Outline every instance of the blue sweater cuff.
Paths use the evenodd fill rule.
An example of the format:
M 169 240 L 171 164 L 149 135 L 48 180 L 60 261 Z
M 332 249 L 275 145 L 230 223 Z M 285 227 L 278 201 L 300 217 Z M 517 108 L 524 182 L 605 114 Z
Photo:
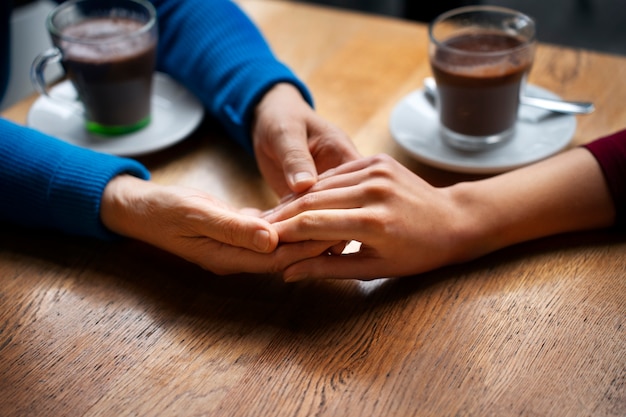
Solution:
M 136 161 L 91 151 L 71 145 L 36 131 L 13 124 L 0 118 L 0 135 L 8 135 L 8 139 L 0 140 L 0 150 L 4 155 L 6 162 L 0 166 L 0 196 L 0 218 L 31 227 L 57 229 L 67 233 L 109 239 L 117 236 L 104 227 L 100 219 L 100 208 L 101 198 L 105 187 L 112 178 L 122 173 L 128 173 L 147 180 L 150 175 L 148 170 Z

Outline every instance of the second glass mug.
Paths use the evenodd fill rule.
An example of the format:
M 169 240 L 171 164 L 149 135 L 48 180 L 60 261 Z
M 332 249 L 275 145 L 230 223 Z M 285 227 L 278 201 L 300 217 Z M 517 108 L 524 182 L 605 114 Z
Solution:
M 432 71 L 437 84 L 438 98 L 437 103 L 443 140 L 452 147 L 469 151 L 480 151 L 504 142 L 513 137 L 517 118 L 520 93 L 533 62 L 535 45 L 535 22 L 529 17 L 512 9 L 490 6 L 470 6 L 452 10 L 436 18 L 429 26 L 429 55 Z

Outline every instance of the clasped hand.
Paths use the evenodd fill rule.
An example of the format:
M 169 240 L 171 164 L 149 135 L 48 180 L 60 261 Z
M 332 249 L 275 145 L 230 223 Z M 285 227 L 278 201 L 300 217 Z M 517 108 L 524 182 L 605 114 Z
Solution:
M 463 225 L 472 224 L 457 207 L 463 206 L 448 189 L 434 188 L 387 155 L 361 158 L 348 137 L 316 114 L 291 85 L 279 84 L 269 91 L 256 108 L 253 130 L 254 149 L 260 171 L 282 200 L 276 208 L 265 213 L 249 208 L 239 210 L 201 191 L 175 186 L 163 186 L 125 175 L 114 178 L 106 188 L 102 200 L 101 215 L 104 225 L 114 232 L 146 242 L 175 254 L 217 274 L 247 273 L 280 273 L 287 282 L 309 278 L 372 279 L 387 275 L 400 276 L 428 270 L 452 262 L 471 258 L 477 254 L 464 252 L 463 237 L 469 235 Z M 360 250 L 349 254 L 342 253 L 349 241 L 360 242 Z
M 262 218 L 259 210 L 249 209 L 239 210 L 199 190 L 175 186 L 164 186 L 127 175 L 120 175 L 110 181 L 103 193 L 100 214 L 104 225 L 113 232 L 142 241 L 170 252 L 217 274 L 228 274 L 240 272 L 261 273 L 280 273 L 294 263 L 325 253 L 340 242 L 327 239 L 297 242 L 280 246 L 277 229 L 267 220 Z M 304 101 L 299 91 L 289 84 L 278 84 L 266 94 L 256 108 L 252 131 L 255 152 L 259 169 L 272 188 L 281 196 L 303 192 L 317 182 L 318 174 L 345 162 L 358 159 L 359 155 L 349 138 L 337 128 L 324 120 Z

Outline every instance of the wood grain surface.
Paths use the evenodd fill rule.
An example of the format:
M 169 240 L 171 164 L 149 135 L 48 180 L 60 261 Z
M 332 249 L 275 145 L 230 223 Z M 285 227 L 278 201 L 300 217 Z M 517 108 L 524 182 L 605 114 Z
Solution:
M 469 263 L 411 277 L 370 282 L 304 282 L 285 285 L 278 277 L 251 275 L 217 277 L 175 257 L 135 241 L 104 242 L 2 225 L 0 243 L 0 416 L 620 416 L 626 415 L 626 240 L 623 234 L 602 231 L 549 238 L 512 247 Z M 434 184 L 447 184 L 472 177 L 440 171 L 416 162 L 391 139 L 388 126 L 390 110 L 403 96 L 420 87 L 422 78 L 430 73 L 426 55 L 426 27 L 415 23 L 288 2 L 248 0 L 239 2 L 261 28 L 277 55 L 295 70 L 312 89 L 318 111 L 349 133 L 363 154 L 388 153 Z M 150 168 L 156 182 L 192 185 L 238 205 L 271 207 L 277 199 L 264 184 L 251 157 L 242 154 L 209 119 L 190 138 L 169 149 L 138 159 Z M 579 117 L 572 147 L 616 131 L 626 126 L 626 58 L 541 44 L 529 81 L 569 99 L 592 100 L 598 109 L 592 115 Z M 23 123 L 33 97 L 6 111 L 4 117 Z

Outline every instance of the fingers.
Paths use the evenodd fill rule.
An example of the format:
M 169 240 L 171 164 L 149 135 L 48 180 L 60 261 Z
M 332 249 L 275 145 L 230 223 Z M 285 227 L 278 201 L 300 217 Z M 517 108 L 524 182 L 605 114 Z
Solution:
M 350 161 L 328 170 L 319 175 L 318 181 L 315 187 L 308 191 L 316 191 L 350 185 L 359 184 L 365 180 L 381 174 L 376 174 L 377 167 L 382 168 L 392 160 L 388 155 L 376 155 L 368 157 Z
M 347 279 L 370 280 L 382 277 L 381 272 L 384 265 L 380 260 L 366 257 L 359 253 L 335 256 L 323 254 L 317 257 L 305 259 L 286 268 L 283 274 L 284 281 L 289 282 L 295 282 L 310 279 Z
M 297 242 L 309 240 L 363 241 L 366 239 L 371 240 L 373 235 L 379 232 L 378 222 L 360 209 L 325 209 L 321 210 L 306 211 L 295 216 L 274 224 L 280 238 L 281 242 Z
M 278 235 L 276 229 L 267 221 L 257 217 L 222 209 L 205 212 L 206 217 L 202 216 L 197 219 L 197 230 L 200 234 L 228 245 L 243 248 L 262 253 L 268 253 L 273 251 L 278 245 Z
M 304 192 L 317 182 L 318 174 L 345 162 L 356 159 L 360 156 L 350 138 L 339 129 L 318 116 L 294 86 L 289 84 L 279 83 L 269 90 L 256 107 L 252 133 L 255 154 L 260 171 L 271 186 L 282 197 L 290 192 L 298 194 Z
M 281 131 L 281 133 L 276 139 L 277 153 L 282 162 L 282 168 L 285 178 L 290 190 L 297 193 L 305 191 L 313 185 L 317 179 L 317 172 L 314 161 L 309 151 L 307 142 L 306 131 Z
M 292 194 L 282 199 L 276 207 L 262 214 L 263 218 L 272 223 L 287 219 L 305 211 L 324 209 L 347 209 L 364 207 L 368 202 L 369 196 L 366 183 L 370 178 L 365 170 L 358 170 L 354 172 L 346 171 L 343 166 L 337 169 L 333 169 L 328 175 L 321 175 L 319 181 L 303 194 Z
M 192 242 L 193 251 L 183 251 L 183 257 L 218 275 L 226 275 L 236 273 L 281 273 L 290 265 L 306 259 L 328 253 L 328 248 L 334 246 L 338 242 L 328 241 L 314 241 L 291 244 L 278 247 L 273 253 L 263 254 L 241 248 L 233 247 L 207 239 L 200 244 Z
M 337 127 L 324 120 L 318 115 L 312 112 L 309 116 L 308 132 L 309 138 L 309 148 L 315 162 L 319 174 L 350 161 L 356 160 L 362 157 L 358 152 L 354 144 L 348 135 Z
M 305 192 L 309 194 L 327 189 L 339 188 L 359 184 L 369 176 L 364 170 L 371 165 L 371 158 L 367 158 L 348 162 L 342 165 L 329 169 L 318 176 L 318 181 Z M 291 193 L 282 197 L 280 204 L 271 211 L 275 211 L 296 199 L 300 197 L 303 193 Z
M 305 194 L 296 199 L 281 204 L 272 210 L 264 213 L 263 218 L 275 226 L 278 223 L 289 220 L 300 214 L 307 212 L 310 216 L 308 218 L 312 222 L 319 213 L 316 211 L 325 210 L 354 209 L 363 207 L 365 196 L 359 192 L 359 187 L 353 185 L 352 187 L 340 188 L 326 190 L 319 192 Z M 307 217 L 301 217 L 297 222 L 306 221 Z M 345 211 L 343 219 L 347 219 L 348 213 Z M 338 216 L 343 213 L 337 213 Z
M 258 164 L 263 174 L 275 190 L 281 195 L 285 194 L 285 186 L 293 192 L 302 192 L 317 181 L 317 169 L 309 148 L 308 137 L 310 115 L 313 111 L 297 89 L 293 85 L 285 83 L 278 83 L 267 92 L 255 110 L 255 119 L 253 125 L 253 140 Z

